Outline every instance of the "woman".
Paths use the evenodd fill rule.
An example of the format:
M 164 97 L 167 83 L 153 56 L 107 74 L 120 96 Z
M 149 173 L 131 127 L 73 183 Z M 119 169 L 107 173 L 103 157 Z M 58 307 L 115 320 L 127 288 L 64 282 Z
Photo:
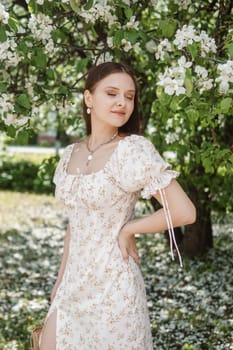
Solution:
M 78 143 L 70 145 L 66 148 L 55 172 L 54 181 L 56 185 L 56 197 L 62 200 L 68 209 L 69 220 L 64 245 L 64 252 L 57 280 L 51 294 L 52 303 L 48 313 L 41 338 L 40 350 L 153 350 L 144 284 L 138 265 L 138 255 L 134 235 L 138 234 L 160 232 L 169 228 L 172 249 L 174 242 L 172 225 L 179 226 L 192 223 L 195 219 L 195 209 L 192 203 L 175 179 L 178 175 L 175 171 L 169 170 L 169 166 L 160 156 L 150 141 L 139 135 L 138 102 L 138 89 L 135 77 L 129 67 L 120 63 L 107 62 L 91 69 L 87 78 L 84 94 L 84 116 L 87 128 L 87 139 Z M 140 192 L 143 198 L 155 197 L 164 207 L 149 216 L 133 220 L 130 219 Z

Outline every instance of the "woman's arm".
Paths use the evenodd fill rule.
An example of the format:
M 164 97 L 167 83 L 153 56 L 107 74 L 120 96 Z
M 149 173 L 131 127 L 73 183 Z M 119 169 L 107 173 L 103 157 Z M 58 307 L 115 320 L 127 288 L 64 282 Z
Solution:
M 119 234 L 119 246 L 121 250 L 123 258 L 127 261 L 129 256 L 132 256 L 137 263 L 137 254 L 135 242 L 134 238 L 134 234 L 138 233 L 142 234 L 147 233 L 157 233 L 162 231 L 168 229 L 165 213 L 163 207 L 152 214 L 138 219 L 132 220 L 126 223 L 122 228 Z M 173 227 L 181 226 L 193 223 L 196 219 L 196 210 L 193 204 L 176 180 L 172 180 L 172 182 L 164 189 L 167 201 L 171 216 Z M 162 204 L 162 199 L 159 193 L 157 193 L 153 196 Z
M 59 270 L 57 279 L 53 288 L 51 294 L 50 298 L 52 302 L 56 294 L 57 289 L 61 282 L 64 272 L 66 265 L 68 255 L 69 251 L 70 235 L 70 227 L 68 223 L 65 237 L 64 242 L 63 254 Z

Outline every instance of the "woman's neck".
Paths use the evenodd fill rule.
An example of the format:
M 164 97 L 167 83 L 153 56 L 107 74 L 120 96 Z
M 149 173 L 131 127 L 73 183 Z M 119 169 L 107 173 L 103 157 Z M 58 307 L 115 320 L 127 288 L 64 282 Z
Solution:
M 103 127 L 105 128 L 92 128 L 92 132 L 89 139 L 89 146 L 93 148 L 99 145 L 100 144 L 105 142 L 109 140 L 118 132 L 118 128 L 109 128 Z

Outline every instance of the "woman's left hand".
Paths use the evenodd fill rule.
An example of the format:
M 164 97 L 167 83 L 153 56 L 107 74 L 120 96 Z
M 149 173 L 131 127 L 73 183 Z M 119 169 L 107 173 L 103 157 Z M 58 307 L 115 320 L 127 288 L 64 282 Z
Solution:
M 127 225 L 123 226 L 119 233 L 118 240 L 118 244 L 122 254 L 123 259 L 127 262 L 128 262 L 129 256 L 133 257 L 134 260 L 136 264 L 139 264 L 138 250 L 137 249 L 135 237 L 133 234 L 128 231 L 127 230 Z

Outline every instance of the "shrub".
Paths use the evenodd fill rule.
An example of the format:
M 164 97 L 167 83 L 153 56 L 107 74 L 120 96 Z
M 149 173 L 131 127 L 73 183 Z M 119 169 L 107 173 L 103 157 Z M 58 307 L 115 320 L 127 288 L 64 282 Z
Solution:
M 50 158 L 45 160 L 39 165 L 27 160 L 13 161 L 7 158 L 2 158 L 0 165 L 0 189 L 24 192 L 46 193 L 49 194 L 54 192 L 54 186 L 52 182 L 53 173 L 58 159 L 56 156 Z

